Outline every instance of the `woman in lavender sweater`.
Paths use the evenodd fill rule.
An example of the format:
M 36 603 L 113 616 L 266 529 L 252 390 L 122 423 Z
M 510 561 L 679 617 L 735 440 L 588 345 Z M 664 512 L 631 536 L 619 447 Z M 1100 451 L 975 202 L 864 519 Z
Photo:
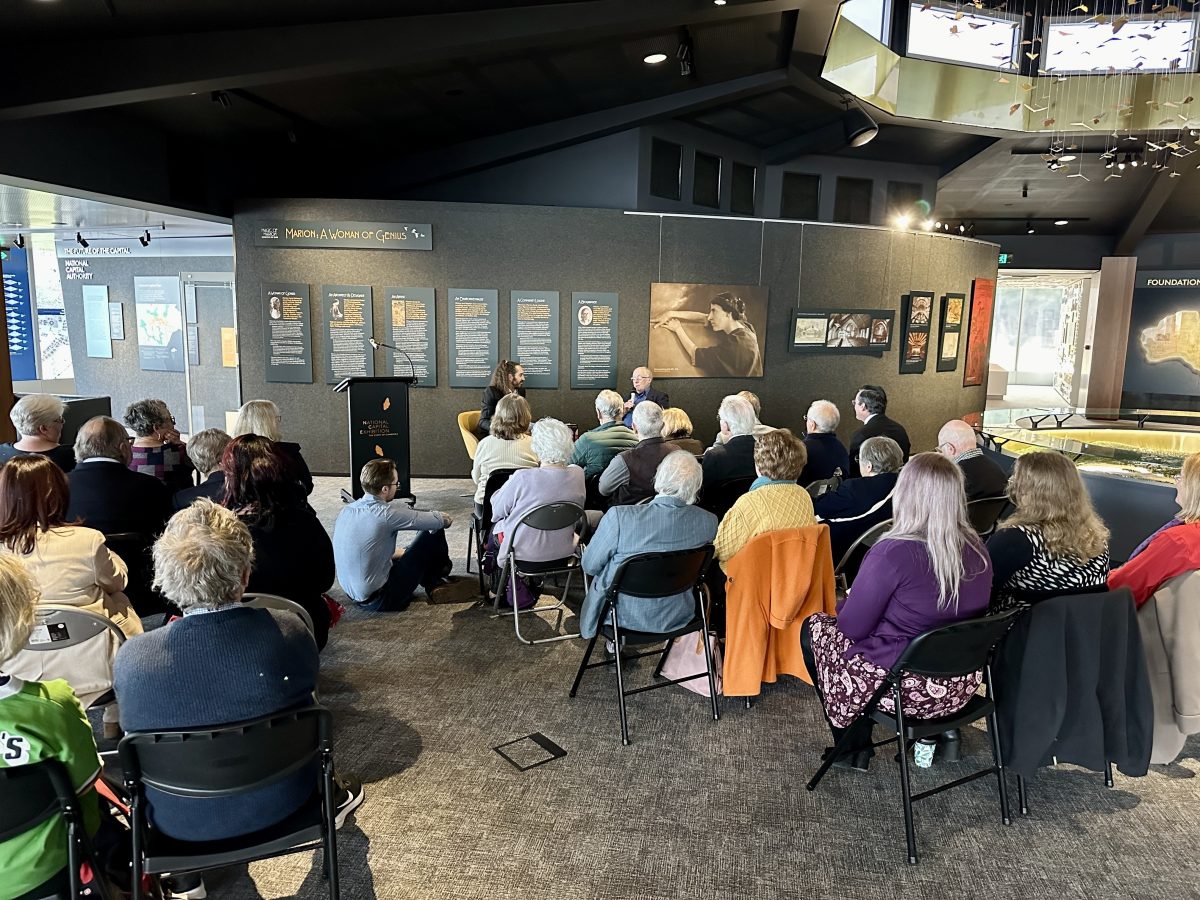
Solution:
M 924 453 L 914 456 L 901 470 L 893 498 L 895 525 L 865 556 L 851 592 L 836 618 L 819 613 L 806 620 L 802 640 L 806 659 L 836 742 L 853 723 L 857 737 L 843 762 L 864 769 L 869 755 L 871 721 L 854 722 L 911 640 L 926 631 L 985 613 L 993 579 L 988 553 L 967 519 L 963 476 L 958 466 L 938 453 Z M 963 708 L 979 686 L 981 675 L 953 678 L 905 677 L 902 686 L 905 715 L 926 719 L 949 715 Z M 887 712 L 895 707 L 889 695 L 879 705 Z

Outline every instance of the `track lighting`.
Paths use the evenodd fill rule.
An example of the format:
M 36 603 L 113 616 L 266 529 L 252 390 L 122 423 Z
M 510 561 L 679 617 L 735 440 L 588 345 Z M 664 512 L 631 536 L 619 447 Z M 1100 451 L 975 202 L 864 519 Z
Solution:
M 844 97 L 843 101 L 848 107 L 843 119 L 844 136 L 847 144 L 852 147 L 861 147 L 868 143 L 877 136 L 879 129 L 878 125 L 870 116 L 856 101 L 849 97 Z
M 1027 234 L 1034 234 L 1036 230 L 1031 220 L 1027 220 L 1025 224 L 1025 229 Z
M 25 245 L 25 240 L 22 235 L 18 234 L 12 243 L 19 249 L 24 249 Z
M 148 247 L 151 241 L 151 236 L 149 231 L 145 230 L 144 234 L 138 238 L 139 243 L 144 247 Z
M 82 237 L 81 233 L 77 231 L 75 238 L 80 247 L 87 248 L 89 245 L 88 241 Z

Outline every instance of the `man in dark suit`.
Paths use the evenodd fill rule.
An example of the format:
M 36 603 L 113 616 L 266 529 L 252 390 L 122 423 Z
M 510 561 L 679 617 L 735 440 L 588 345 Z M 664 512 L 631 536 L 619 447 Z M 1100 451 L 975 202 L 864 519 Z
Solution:
M 225 490 L 225 477 L 220 467 L 221 457 L 232 438 L 220 428 L 202 429 L 187 442 L 187 454 L 202 479 L 200 484 L 177 492 L 172 499 L 173 510 L 180 510 L 188 507 L 196 500 L 204 497 L 221 504 Z
M 859 450 L 863 442 L 870 437 L 882 436 L 891 438 L 899 445 L 903 453 L 905 462 L 909 458 L 911 446 L 907 433 L 903 426 L 886 416 L 887 398 L 885 390 L 878 385 L 863 385 L 857 393 L 854 400 L 855 417 L 864 424 L 852 435 L 848 449 L 852 477 L 858 477 L 860 473 L 858 464 Z
M 807 456 L 807 462 L 798 479 L 799 484 L 806 486 L 813 482 L 831 478 L 838 469 L 843 477 L 848 477 L 850 470 L 849 457 L 846 449 L 836 434 L 840 421 L 840 412 L 834 404 L 826 400 L 816 400 L 810 406 L 805 416 L 807 434 L 804 440 Z
M 703 470 L 702 507 L 722 516 L 734 498 L 726 497 L 728 505 L 722 500 L 720 485 L 733 479 L 754 478 L 757 474 L 754 461 L 755 440 L 753 430 L 757 420 L 752 406 L 746 399 L 738 395 L 725 396 L 719 408 L 720 429 L 725 439 L 722 444 L 711 447 L 705 452 L 702 463 Z
M 1008 476 L 998 464 L 984 455 L 978 445 L 975 430 L 962 419 L 955 419 L 946 423 L 940 430 L 938 436 L 938 451 L 959 465 L 964 475 L 967 501 L 1005 496 Z
M 625 411 L 624 424 L 632 429 L 632 413 L 637 404 L 647 400 L 656 403 L 663 409 L 670 408 L 669 395 L 652 387 L 653 377 L 652 371 L 646 367 L 638 367 L 632 373 L 631 382 L 634 387 L 624 405 Z
M 83 524 L 107 534 L 134 532 L 151 539 L 161 532 L 170 514 L 169 494 L 163 483 L 155 477 L 130 470 L 131 444 L 123 425 L 108 416 L 97 416 L 87 421 L 78 431 L 74 447 L 78 465 L 68 476 L 70 498 L 67 520 L 82 519 Z

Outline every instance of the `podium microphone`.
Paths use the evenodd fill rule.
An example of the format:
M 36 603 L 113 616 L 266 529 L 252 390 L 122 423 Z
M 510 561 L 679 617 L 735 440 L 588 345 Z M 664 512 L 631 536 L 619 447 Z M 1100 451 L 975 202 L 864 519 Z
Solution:
M 375 351 L 381 348 L 391 349 L 402 354 L 409 363 L 411 376 L 414 384 L 419 382 L 415 372 L 415 366 L 413 361 L 407 352 L 400 348 L 384 342 L 379 341 L 372 336 L 368 338 L 368 342 Z

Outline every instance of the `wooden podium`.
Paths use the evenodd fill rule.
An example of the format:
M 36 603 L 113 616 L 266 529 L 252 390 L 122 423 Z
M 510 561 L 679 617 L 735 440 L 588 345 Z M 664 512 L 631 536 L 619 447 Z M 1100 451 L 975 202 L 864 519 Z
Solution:
M 335 386 L 333 392 L 346 392 L 348 401 L 349 425 L 348 433 L 352 488 L 342 492 L 344 502 L 360 498 L 364 493 L 358 477 L 362 467 L 372 459 L 389 458 L 395 462 L 399 482 L 396 497 L 416 500 L 411 490 L 410 450 L 409 390 L 416 378 L 406 376 L 387 377 L 349 377 Z

